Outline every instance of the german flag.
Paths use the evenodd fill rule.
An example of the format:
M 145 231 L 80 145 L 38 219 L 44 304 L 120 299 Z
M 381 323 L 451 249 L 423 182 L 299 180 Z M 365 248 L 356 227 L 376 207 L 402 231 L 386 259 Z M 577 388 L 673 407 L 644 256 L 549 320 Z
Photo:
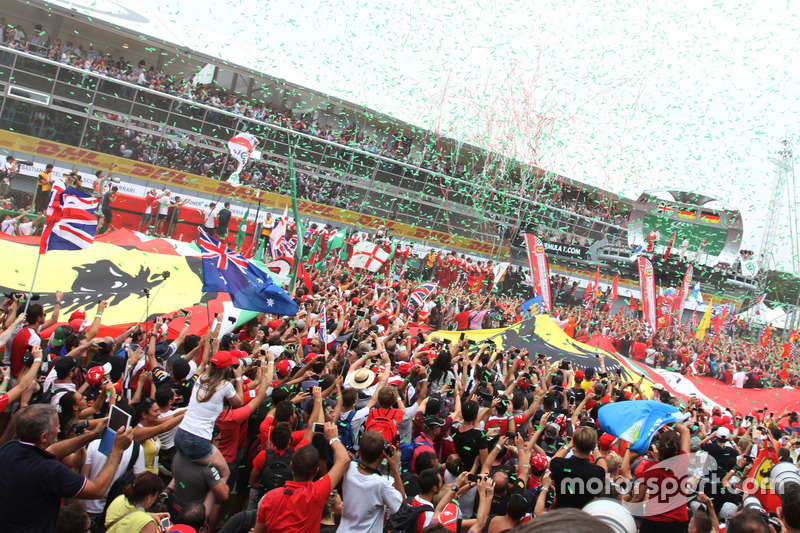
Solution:
M 693 210 L 690 209 L 680 208 L 677 213 L 677 216 L 681 218 L 689 219 L 693 220 L 697 218 L 697 212 Z
M 718 224 L 720 220 L 719 215 L 707 212 L 701 212 L 700 219 L 701 221 L 713 224 Z

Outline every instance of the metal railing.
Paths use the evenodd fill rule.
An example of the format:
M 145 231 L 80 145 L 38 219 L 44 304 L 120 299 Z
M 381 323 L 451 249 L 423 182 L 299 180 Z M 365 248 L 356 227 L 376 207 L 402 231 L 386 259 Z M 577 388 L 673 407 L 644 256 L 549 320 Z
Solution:
M 330 141 L 180 97 L 162 93 L 29 53 L 0 48 L 0 128 L 75 146 L 88 147 L 100 129 L 118 128 L 94 149 L 120 156 L 127 137 L 134 134 L 148 137 L 152 148 L 147 154 L 157 162 L 165 144 L 177 142 L 200 148 L 218 156 L 219 175 L 227 175 L 227 140 L 238 132 L 248 131 L 261 139 L 262 163 L 281 171 L 286 171 L 286 160 L 291 145 L 300 176 L 316 176 L 318 190 L 339 190 L 337 197 L 325 197 L 322 202 L 395 221 L 488 242 L 511 240 L 521 232 L 554 231 L 567 233 L 593 242 L 605 237 L 614 242 L 627 243 L 627 230 L 597 218 L 592 218 L 478 183 L 432 171 L 417 165 Z M 288 192 L 285 178 L 272 191 L 284 194 Z

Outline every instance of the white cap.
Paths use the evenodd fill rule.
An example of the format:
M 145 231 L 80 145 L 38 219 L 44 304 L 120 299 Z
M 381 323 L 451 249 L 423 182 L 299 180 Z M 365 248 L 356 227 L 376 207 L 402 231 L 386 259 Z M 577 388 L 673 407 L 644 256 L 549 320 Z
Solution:
M 262 345 L 262 349 L 265 349 L 270 351 L 275 357 L 279 357 L 286 349 L 283 346 L 277 345 L 270 346 L 266 345 Z
M 721 427 L 717 429 L 716 434 L 717 438 L 726 439 L 730 438 L 731 434 L 730 430 L 725 427 Z

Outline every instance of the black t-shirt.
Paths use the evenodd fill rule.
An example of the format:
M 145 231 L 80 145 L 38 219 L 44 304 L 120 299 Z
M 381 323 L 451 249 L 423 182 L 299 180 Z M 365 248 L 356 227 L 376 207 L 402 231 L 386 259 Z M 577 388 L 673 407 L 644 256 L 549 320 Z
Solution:
M 600 494 L 605 477 L 605 471 L 600 467 L 592 464 L 589 459 L 578 458 L 574 456 L 569 458 L 555 458 L 551 460 L 550 467 L 552 480 L 556 493 L 556 498 L 553 508 L 575 508 L 580 509 Z M 594 479 L 598 481 L 590 481 Z
M 734 465 L 739 453 L 737 449 L 731 446 L 721 446 L 713 440 L 702 445 L 701 449 L 709 454 L 709 456 L 716 462 L 706 461 L 706 467 L 709 475 L 713 480 L 715 476 L 720 479 L 726 475 Z
M 463 463 L 463 471 L 470 471 L 475 460 L 479 458 L 480 450 L 488 448 L 488 443 L 481 430 L 476 428 L 472 428 L 463 432 L 459 432 L 458 430 L 452 431 L 452 438 L 456 451 Z
M 177 396 L 173 402 L 172 407 L 176 409 L 188 406 L 191 396 L 193 388 L 197 380 L 197 376 L 195 375 L 188 379 L 182 381 L 176 384 L 169 373 L 159 368 L 153 372 L 153 376 L 156 387 L 166 383 L 170 385 Z
M 108 211 L 111 209 L 110 205 L 111 197 L 112 197 L 114 193 L 110 191 L 109 191 L 104 194 L 102 199 L 101 210 L 104 211 Z
M 620 342 L 620 346 L 619 353 L 625 356 L 628 356 L 630 348 L 633 342 L 631 339 L 622 339 Z
M 224 207 L 218 214 L 218 229 L 225 231 L 227 231 L 231 217 L 231 211 Z

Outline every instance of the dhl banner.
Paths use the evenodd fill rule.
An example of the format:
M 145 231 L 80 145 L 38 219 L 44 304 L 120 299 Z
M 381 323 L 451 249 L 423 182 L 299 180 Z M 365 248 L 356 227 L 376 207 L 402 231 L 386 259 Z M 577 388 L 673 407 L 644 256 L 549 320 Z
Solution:
M 230 183 L 136 161 L 57 143 L 2 130 L 0 134 L 0 149 L 19 152 L 75 165 L 86 165 L 98 170 L 110 171 L 115 164 L 114 173 L 124 175 L 169 187 L 178 187 L 211 195 L 253 203 L 260 201 L 262 208 L 273 208 L 281 210 L 291 202 L 290 197 L 248 187 L 234 185 Z M 496 253 L 495 247 L 489 243 L 372 216 L 304 200 L 298 200 L 299 212 L 304 215 L 322 218 L 330 221 L 373 229 L 384 226 L 388 232 L 400 237 L 430 242 L 444 246 L 449 246 L 476 253 L 491 254 Z M 501 253 L 507 254 L 509 248 L 505 247 Z

